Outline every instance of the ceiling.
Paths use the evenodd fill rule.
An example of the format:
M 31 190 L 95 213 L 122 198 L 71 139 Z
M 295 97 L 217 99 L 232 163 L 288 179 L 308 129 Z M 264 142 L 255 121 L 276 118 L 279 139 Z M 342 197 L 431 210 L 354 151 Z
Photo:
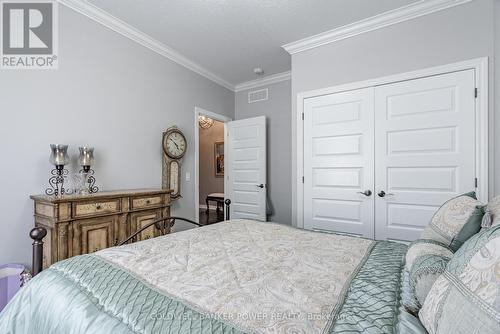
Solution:
M 287 71 L 291 68 L 290 56 L 281 45 L 329 30 L 416 2 L 419 0 L 236 0 L 89 0 L 90 3 L 109 13 L 171 48 L 215 75 L 234 85 L 258 78 L 253 72 L 253 68 L 260 67 L 264 69 L 266 76 Z

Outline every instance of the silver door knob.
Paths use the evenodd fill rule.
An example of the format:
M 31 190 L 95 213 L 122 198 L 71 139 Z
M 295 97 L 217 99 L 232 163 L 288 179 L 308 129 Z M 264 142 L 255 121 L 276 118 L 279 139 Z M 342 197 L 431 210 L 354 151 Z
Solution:
M 372 195 L 372 191 L 370 190 L 366 190 L 363 192 L 359 192 L 357 193 L 362 194 L 368 197 Z
M 382 198 L 386 196 L 391 196 L 395 195 L 391 193 L 386 193 L 386 192 L 382 190 L 382 192 L 381 190 L 378 194 L 378 196 Z
M 260 188 L 262 188 L 260 189 L 264 188 L 264 184 L 260 184 L 256 186 Z

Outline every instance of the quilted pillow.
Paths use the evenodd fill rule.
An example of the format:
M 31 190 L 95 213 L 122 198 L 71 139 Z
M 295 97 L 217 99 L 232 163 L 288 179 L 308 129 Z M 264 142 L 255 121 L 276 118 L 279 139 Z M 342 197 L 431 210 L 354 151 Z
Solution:
M 431 239 L 442 243 L 450 247 L 454 252 L 468 239 L 475 234 L 481 229 L 481 223 L 484 213 L 483 205 L 476 197 L 474 191 L 451 199 L 442 205 L 433 216 L 429 225 L 424 230 L 421 236 L 422 239 Z
M 448 264 L 444 273 L 437 279 L 427 297 L 419 314 L 419 318 L 426 329 L 430 334 L 443 334 L 447 333 L 460 334 L 498 334 L 500 326 L 500 224 L 489 229 L 484 230 L 469 239 L 455 254 Z
M 445 245 L 433 240 L 425 239 L 419 239 L 411 243 L 406 254 L 405 263 L 405 267 L 402 284 L 403 288 L 402 303 L 407 311 L 415 315 L 417 314 L 427 295 L 434 282 L 444 270 L 449 260 L 453 256 L 453 252 Z
M 451 251 L 450 254 L 445 256 L 441 255 L 431 254 L 424 255 L 416 259 L 413 264 L 409 273 L 410 282 L 410 288 L 413 290 L 417 303 L 419 309 L 424 302 L 432 286 L 437 279 L 444 271 L 452 255 Z

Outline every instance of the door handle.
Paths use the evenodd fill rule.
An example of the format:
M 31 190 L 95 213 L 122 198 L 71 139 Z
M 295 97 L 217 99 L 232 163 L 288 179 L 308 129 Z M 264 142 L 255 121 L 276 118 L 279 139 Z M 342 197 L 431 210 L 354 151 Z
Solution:
M 359 192 L 357 193 L 362 194 L 368 197 L 372 195 L 372 191 L 370 190 L 366 190 L 363 192 Z
M 260 188 L 262 188 L 260 189 L 264 188 L 264 184 L 260 184 L 256 186 Z
M 394 196 L 394 194 L 392 193 L 386 193 L 386 192 L 382 190 L 382 192 L 381 190 L 378 194 L 378 196 L 382 198 L 386 196 Z

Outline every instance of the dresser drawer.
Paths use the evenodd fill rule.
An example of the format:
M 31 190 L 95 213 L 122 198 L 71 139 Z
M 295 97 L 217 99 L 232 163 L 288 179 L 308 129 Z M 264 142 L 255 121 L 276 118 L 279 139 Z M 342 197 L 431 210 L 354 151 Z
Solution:
M 162 197 L 162 195 L 155 195 L 157 196 L 140 197 L 132 198 L 131 203 L 131 209 L 140 209 L 144 208 L 160 206 L 163 202 Z
M 73 212 L 75 218 L 92 216 L 94 215 L 111 214 L 120 212 L 120 199 L 114 199 L 110 200 L 100 201 L 95 202 L 91 202 L 75 203 Z

